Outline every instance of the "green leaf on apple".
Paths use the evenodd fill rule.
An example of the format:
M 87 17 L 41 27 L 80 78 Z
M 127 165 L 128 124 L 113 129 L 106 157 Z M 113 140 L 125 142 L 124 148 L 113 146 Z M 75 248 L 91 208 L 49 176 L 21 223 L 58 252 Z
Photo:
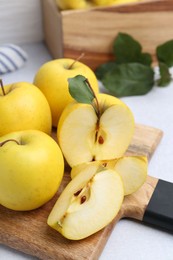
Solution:
M 154 82 L 154 73 L 153 69 L 147 66 L 137 63 L 130 63 L 126 64 L 122 64 L 118 66 L 113 70 L 105 74 L 105 76 L 102 81 L 106 89 L 108 89 L 111 93 L 112 94 L 118 97 L 125 96 L 137 95 L 141 95 L 145 94 L 149 91 L 150 91 L 153 86 Z
M 88 86 L 87 80 L 84 76 L 80 75 L 78 75 L 76 76 L 68 79 L 69 85 L 69 91 L 71 95 L 77 102 L 81 103 L 92 104 L 93 100 L 95 97 L 93 92 L 89 85 Z
M 100 109 L 98 101 L 93 89 L 88 80 L 88 79 L 81 75 L 77 75 L 77 76 L 68 79 L 69 85 L 69 92 L 72 97 L 78 102 L 92 105 L 99 119 L 100 117 Z

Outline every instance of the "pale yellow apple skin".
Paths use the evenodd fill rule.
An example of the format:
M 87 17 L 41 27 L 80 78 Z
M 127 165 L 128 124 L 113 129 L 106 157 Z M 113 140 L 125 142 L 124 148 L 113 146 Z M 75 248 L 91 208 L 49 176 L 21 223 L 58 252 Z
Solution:
M 34 83 L 43 93 L 47 99 L 51 109 L 52 117 L 52 123 L 54 127 L 57 127 L 58 122 L 61 114 L 66 105 L 70 103 L 73 99 L 69 93 L 68 84 L 68 78 L 71 78 L 77 75 L 82 75 L 86 77 L 89 81 L 96 94 L 99 90 L 97 78 L 94 73 L 89 67 L 82 63 L 77 60 L 70 70 L 70 65 L 75 61 L 72 59 L 63 58 L 61 59 L 57 59 L 46 63 L 40 68 L 36 74 L 34 79 Z
M 11 132 L 30 129 L 34 129 L 42 131 L 48 134 L 51 134 L 52 124 L 51 113 L 49 105 L 45 97 L 41 91 L 37 87 L 32 84 L 25 82 L 19 82 L 4 86 L 5 94 L 4 96 L 0 87 L 0 136 L 4 135 Z
M 51 199 L 57 191 L 61 182 L 64 172 L 64 161 L 62 153 L 58 145 L 49 135 L 37 130 L 27 130 L 10 133 L 0 138 L 0 143 L 6 140 L 13 139 L 13 140 L 7 142 L 0 147 L 0 204 L 10 209 L 18 211 L 26 211 L 38 208 Z M 19 144 L 14 141 L 15 139 Z
M 69 165 L 72 167 L 78 164 L 95 160 L 108 160 L 123 156 L 129 145 L 133 136 L 135 123 L 133 115 L 129 108 L 120 100 L 112 96 L 104 94 L 99 94 L 97 95 L 101 110 L 101 114 L 97 136 L 97 141 L 96 138 L 96 127 L 98 120 L 96 113 L 91 105 L 74 102 L 68 105 L 64 110 L 59 121 L 57 132 L 58 142 Z M 100 137 L 103 137 L 104 143 L 99 143 Z
M 95 163 L 83 171 L 80 172 L 66 187 L 61 194 L 54 206 L 48 218 L 47 224 L 59 232 L 65 237 L 72 240 L 76 240 L 83 239 L 95 233 L 100 230 L 106 226 L 115 218 L 119 211 L 121 207 L 124 197 L 124 191 L 122 182 L 121 178 L 114 170 L 108 169 L 98 169 L 100 168 L 99 164 Z M 85 196 L 86 200 L 81 200 Z
M 94 3 L 99 6 L 104 6 L 113 4 L 115 1 L 116 0 L 93 0 Z
M 70 9 L 83 9 L 88 8 L 92 6 L 92 3 L 89 2 L 85 0 L 56 0 L 56 3 L 59 8 L 63 10 Z
M 98 6 L 109 6 L 121 4 L 136 2 L 140 2 L 142 0 L 93 0 L 94 4 Z
M 143 0 L 116 0 L 112 1 L 112 2 L 111 6 L 112 5 L 125 4 L 137 2 L 141 2 Z

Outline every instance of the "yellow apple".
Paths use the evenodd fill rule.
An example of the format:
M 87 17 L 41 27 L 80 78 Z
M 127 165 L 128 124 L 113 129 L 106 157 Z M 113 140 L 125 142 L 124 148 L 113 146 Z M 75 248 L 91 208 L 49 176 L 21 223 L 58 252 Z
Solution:
M 119 4 L 123 4 L 135 2 L 141 2 L 141 0 L 114 0 L 112 4 L 114 5 Z
M 69 93 L 68 88 L 68 79 L 80 74 L 86 77 L 90 82 L 95 92 L 98 93 L 98 82 L 96 77 L 93 71 L 89 67 L 82 63 L 78 61 L 74 62 L 74 59 L 61 58 L 63 59 L 58 59 L 45 63 L 37 72 L 35 76 L 34 83 L 43 93 L 47 99 L 51 109 L 52 117 L 52 122 L 53 126 L 57 127 L 58 121 L 61 114 L 66 105 L 70 103 L 73 99 Z
M 64 162 L 61 150 L 56 142 L 48 135 L 43 132 L 36 130 L 27 130 L 23 131 L 17 131 L 0 137 L 0 204 L 10 209 L 14 210 L 23 211 L 35 209 L 41 206 L 48 201 L 54 196 L 58 189 L 62 179 L 64 171 Z
M 100 117 L 99 119 L 93 107 L 89 104 L 73 102 L 66 107 L 63 112 L 59 121 L 57 132 L 58 142 L 69 165 L 72 167 L 78 164 L 95 160 L 107 160 L 117 158 L 123 156 L 131 141 L 134 131 L 134 118 L 130 109 L 120 100 L 112 96 L 105 94 L 98 94 L 97 97 L 100 109 Z
M 138 2 L 141 0 L 92 0 L 95 5 L 100 6 L 110 6 L 118 4 L 122 4 L 134 2 Z
M 97 162 L 94 164 L 92 164 L 87 168 L 80 172 L 66 187 L 61 194 L 53 208 L 49 216 L 47 221 L 48 225 L 55 229 L 68 239 L 77 240 L 85 238 L 95 233 L 103 228 L 111 222 L 115 217 L 118 213 L 121 207 L 124 197 L 124 193 L 122 181 L 120 176 L 113 170 L 102 167 Z
M 114 0 L 92 0 L 95 4 L 99 6 L 103 6 L 110 5 L 116 1 Z
M 124 187 L 124 195 L 128 195 L 133 193 L 139 189 L 144 183 L 146 181 L 147 175 L 148 162 L 146 156 L 125 156 L 120 158 L 111 160 L 107 160 L 101 161 L 84 163 L 73 167 L 71 171 L 71 177 L 73 178 L 81 172 L 85 170 L 86 168 L 90 168 L 92 163 L 93 164 L 100 164 L 100 166 L 103 166 L 108 169 L 112 169 L 114 170 L 121 176 Z
M 45 97 L 41 91 L 37 87 L 32 84 L 25 82 L 19 82 L 17 83 L 10 84 L 3 87 L 3 84 L 0 88 L 0 136 L 4 135 L 13 131 L 16 131 L 30 129 L 34 129 L 42 131 L 50 135 L 52 126 L 51 113 L 49 105 Z
M 56 0 L 56 3 L 59 8 L 63 10 L 70 9 L 80 9 L 87 8 L 92 6 L 92 2 L 91 4 L 92 1 L 84 0 Z

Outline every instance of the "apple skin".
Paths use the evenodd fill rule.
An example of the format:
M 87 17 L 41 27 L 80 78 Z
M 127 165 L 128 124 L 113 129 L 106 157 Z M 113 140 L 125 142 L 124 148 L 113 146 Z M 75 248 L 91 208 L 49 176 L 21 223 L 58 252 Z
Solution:
M 56 0 L 56 3 L 59 8 L 63 10 L 70 9 L 81 9 L 85 8 L 84 9 L 92 6 L 92 3 L 89 2 L 85 0 Z
M 11 132 L 30 129 L 34 129 L 42 131 L 48 134 L 52 133 L 51 132 L 52 124 L 51 113 L 49 105 L 45 97 L 42 93 L 37 87 L 32 84 L 25 82 L 19 82 L 4 86 L 5 94 L 4 96 L 1 87 L 0 90 L 0 136 L 4 135 Z
M 115 2 L 117 1 L 113 0 L 93 0 L 94 3 L 98 6 L 102 6 L 111 5 Z
M 27 130 L 23 131 L 18 131 L 0 137 L 0 144 L 6 140 L 13 139 L 0 146 L 0 168 L 1 166 L 0 175 L 0 204 L 10 209 L 20 211 L 25 211 L 35 209 L 41 206 L 51 199 L 54 196 L 58 189 L 62 179 L 64 171 L 64 161 L 62 153 L 57 143 L 48 135 L 43 132 L 36 130 Z M 14 141 L 15 139 L 19 144 Z
M 61 114 L 66 105 L 70 103 L 73 99 L 69 93 L 68 86 L 68 78 L 71 78 L 77 75 L 82 75 L 86 77 L 89 81 L 96 94 L 99 91 L 98 82 L 96 77 L 94 73 L 89 67 L 82 63 L 77 60 L 70 70 L 69 68 L 74 61 L 73 59 L 61 58 L 63 59 L 58 59 L 45 63 L 37 72 L 34 79 L 34 83 L 43 93 L 47 99 L 51 109 L 52 117 L 52 123 L 54 127 L 57 127 L 58 122 Z

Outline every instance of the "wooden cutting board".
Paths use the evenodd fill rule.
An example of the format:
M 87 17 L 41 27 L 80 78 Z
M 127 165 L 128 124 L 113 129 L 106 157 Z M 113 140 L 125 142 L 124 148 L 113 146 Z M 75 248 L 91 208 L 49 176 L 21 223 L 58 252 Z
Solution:
M 97 233 L 87 238 L 80 241 L 71 241 L 64 238 L 56 231 L 52 229 L 46 224 L 48 216 L 59 194 L 70 180 L 69 169 L 66 169 L 65 175 L 59 190 L 52 200 L 39 209 L 28 212 L 18 212 L 9 210 L 2 206 L 0 206 L 0 243 L 1 243 L 18 250 L 37 257 L 41 259 L 49 260 L 50 259 L 57 260 L 68 259 L 79 260 L 86 259 L 91 260 L 98 259 L 105 245 L 116 222 L 123 217 L 130 217 L 142 220 L 143 215 L 147 204 L 152 194 L 157 183 L 158 179 L 149 176 L 146 183 L 135 193 L 125 198 L 121 209 L 115 220 L 105 228 Z M 129 154 L 146 155 L 150 159 L 161 139 L 162 135 L 162 131 L 151 127 L 140 125 L 136 125 L 134 137 L 127 153 Z M 53 136 L 56 140 L 56 135 L 54 132 Z

